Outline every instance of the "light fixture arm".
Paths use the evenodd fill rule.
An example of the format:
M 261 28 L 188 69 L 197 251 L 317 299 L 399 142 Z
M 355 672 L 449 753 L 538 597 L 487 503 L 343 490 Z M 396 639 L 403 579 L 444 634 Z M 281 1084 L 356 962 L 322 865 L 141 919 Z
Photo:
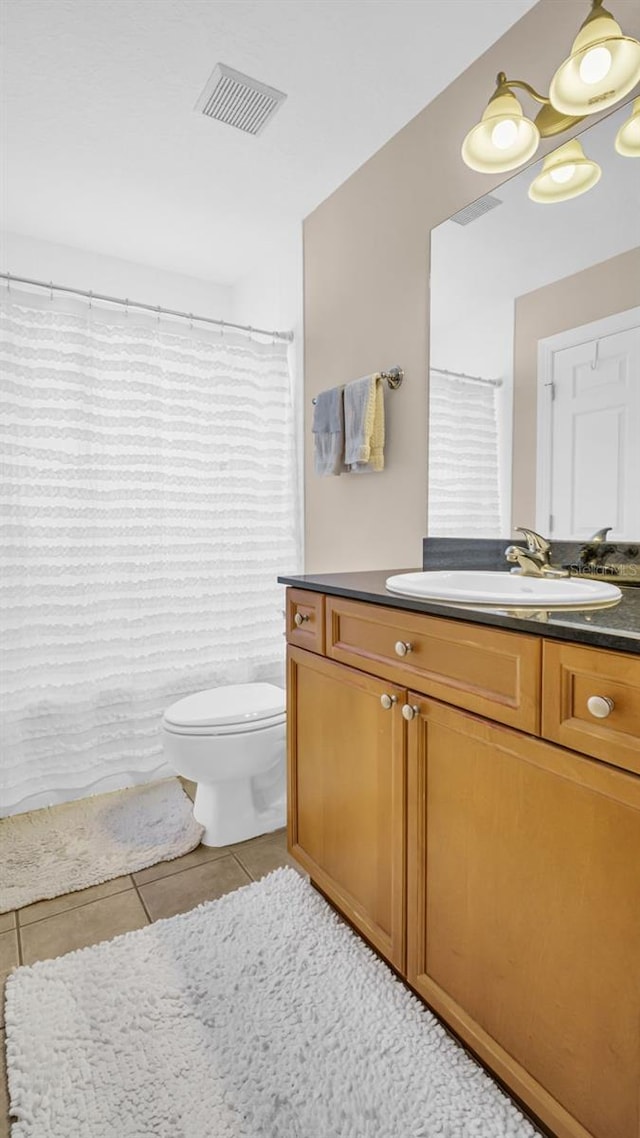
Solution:
M 513 88 L 523 89 L 533 99 L 541 105 L 541 109 L 536 118 L 535 122 L 541 137 L 551 137 L 563 132 L 582 121 L 584 116 L 569 116 L 557 111 L 552 104 L 550 98 L 542 95 L 531 85 L 523 80 L 509 79 L 505 72 L 500 71 L 496 78 L 496 90 L 490 102 L 506 94 L 512 93 Z
M 534 100 L 543 105 L 550 105 L 550 99 L 538 93 L 531 85 L 524 81 L 518 80 L 508 79 L 505 72 L 499 72 L 496 78 L 497 89 L 494 98 L 499 92 L 500 94 L 515 87 L 526 91 Z

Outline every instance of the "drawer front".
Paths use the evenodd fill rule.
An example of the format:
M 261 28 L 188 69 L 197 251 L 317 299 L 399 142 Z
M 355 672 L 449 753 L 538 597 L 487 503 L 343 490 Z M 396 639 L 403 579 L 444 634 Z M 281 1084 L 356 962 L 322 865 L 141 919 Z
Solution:
M 538 735 L 541 659 L 541 640 L 537 638 L 424 615 L 331 597 L 326 598 L 326 654 L 336 660 L 476 713 Z
M 545 641 L 543 652 L 543 735 L 564 746 L 640 774 L 640 657 L 549 641 Z M 600 718 L 589 709 L 588 702 L 593 697 L 613 701 L 607 717 Z M 594 710 L 609 710 L 601 705 Z
M 288 588 L 286 598 L 286 636 L 288 643 L 322 655 L 325 650 L 325 622 L 324 618 L 325 596 L 319 593 Z

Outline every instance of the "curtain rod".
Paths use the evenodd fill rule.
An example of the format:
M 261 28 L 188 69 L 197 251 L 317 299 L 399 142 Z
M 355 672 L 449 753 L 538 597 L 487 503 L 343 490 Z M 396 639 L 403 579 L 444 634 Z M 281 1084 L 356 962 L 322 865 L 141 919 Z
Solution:
M 482 384 L 497 387 L 501 387 L 503 383 L 502 379 L 491 379 L 480 376 L 472 375 L 460 372 L 452 371 L 435 367 L 430 367 L 430 371 L 435 373 Z
M 205 323 L 238 331 L 262 335 L 289 342 L 293 341 L 293 332 L 270 331 L 250 326 L 167 308 L 159 305 L 152 305 L 125 298 L 120 298 L 43 281 L 16 276 L 10 273 L 0 273 L 0 280 L 6 280 L 8 287 L 13 283 L 26 285 L 74 295 L 93 301 L 104 302 L 142 310 L 158 315 L 167 315 L 172 317 Z

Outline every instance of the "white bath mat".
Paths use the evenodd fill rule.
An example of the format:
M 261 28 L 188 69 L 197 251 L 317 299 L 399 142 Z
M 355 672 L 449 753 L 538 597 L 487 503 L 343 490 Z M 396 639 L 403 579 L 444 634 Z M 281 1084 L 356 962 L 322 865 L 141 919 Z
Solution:
M 203 829 L 193 818 L 192 805 L 176 778 L 86 798 L 69 803 L 0 819 L 0 913 L 97 884 L 185 854 L 199 844 Z
M 376 1138 L 530 1138 L 537 1133 L 489 1078 L 445 1032 L 438 1023 L 294 870 L 282 869 L 262 880 L 184 914 L 61 958 L 17 969 L 7 983 L 6 1014 L 8 1074 L 14 1138 Z

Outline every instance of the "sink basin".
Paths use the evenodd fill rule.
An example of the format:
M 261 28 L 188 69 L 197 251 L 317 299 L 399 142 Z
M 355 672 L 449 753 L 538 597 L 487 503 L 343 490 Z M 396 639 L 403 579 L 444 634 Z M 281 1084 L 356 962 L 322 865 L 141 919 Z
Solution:
M 451 570 L 403 573 L 387 578 L 385 587 L 391 592 L 424 600 L 431 600 L 460 605 L 507 608 L 560 609 L 583 609 L 604 607 L 618 603 L 622 595 L 618 587 L 607 583 L 573 578 L 540 578 L 499 571 Z

